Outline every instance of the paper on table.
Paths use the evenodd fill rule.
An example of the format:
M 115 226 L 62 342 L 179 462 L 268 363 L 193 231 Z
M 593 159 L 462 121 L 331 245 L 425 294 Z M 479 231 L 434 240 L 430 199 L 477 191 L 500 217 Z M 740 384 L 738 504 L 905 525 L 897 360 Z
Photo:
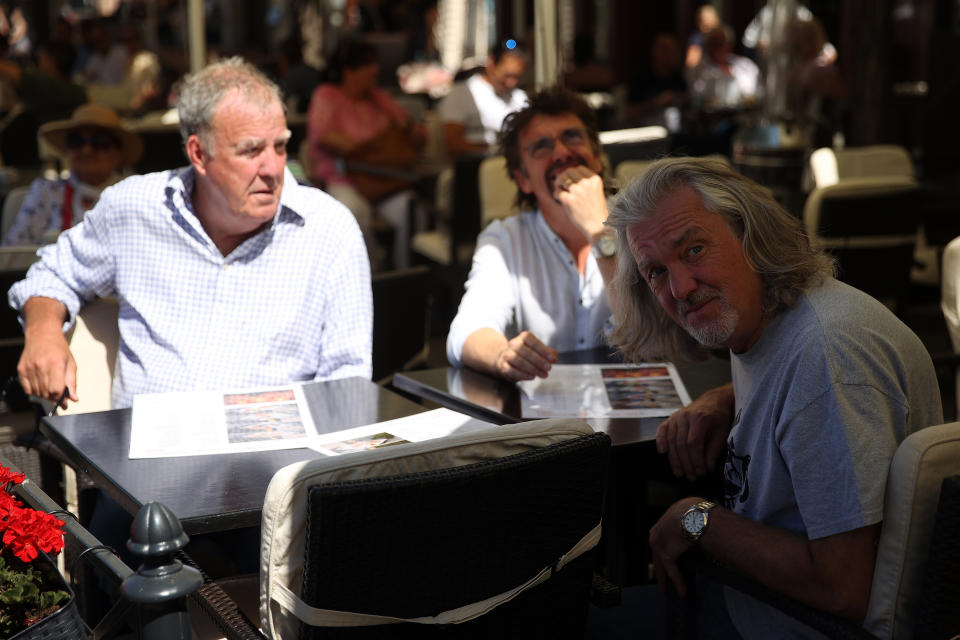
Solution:
M 134 396 L 129 458 L 143 458 L 200 455 L 308 447 L 308 440 L 317 435 L 300 385 L 292 386 L 232 392 L 219 391 L 143 394 Z
M 616 418 L 665 416 L 690 403 L 690 398 L 672 362 L 635 365 L 553 365 L 547 378 L 517 382 L 521 392 L 521 410 L 523 418 L 550 417 L 612 417 Z
M 293 386 L 232 392 L 197 392 L 142 394 L 134 397 L 129 457 L 133 459 L 218 454 L 310 447 L 326 455 L 441 437 L 460 431 L 488 428 L 494 425 L 445 409 L 438 409 L 399 419 L 318 435 L 300 385 Z
M 470 431 L 494 427 L 495 425 L 446 409 L 441 408 L 405 417 L 318 436 L 309 446 L 315 450 L 326 455 L 334 455 L 378 448 L 398 444 L 427 440 L 447 436 L 457 432 Z

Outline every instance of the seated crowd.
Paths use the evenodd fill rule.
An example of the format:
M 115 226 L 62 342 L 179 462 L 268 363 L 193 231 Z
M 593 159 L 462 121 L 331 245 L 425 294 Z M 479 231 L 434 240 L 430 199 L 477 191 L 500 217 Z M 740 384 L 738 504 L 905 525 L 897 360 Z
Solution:
M 559 353 L 606 345 L 617 348 L 628 361 L 693 361 L 719 349 L 729 354 L 732 382 L 704 394 L 659 425 L 655 445 L 677 477 L 692 480 L 719 469 L 725 481 L 722 497 L 689 496 L 670 505 L 649 533 L 656 581 L 686 591 L 676 560 L 693 546 L 764 585 L 822 610 L 862 621 L 867 612 L 882 516 L 886 470 L 897 446 L 909 433 L 944 421 L 931 357 L 916 335 L 878 301 L 836 279 L 834 263 L 764 188 L 717 160 L 683 157 L 659 159 L 613 197 L 595 112 L 579 94 L 557 86 L 528 95 L 517 86 L 527 61 L 522 49 L 495 51 L 476 74 L 456 85 L 438 108 L 451 157 L 497 149 L 517 190 L 517 214 L 489 224 L 479 235 L 462 297 L 446 338 L 448 362 L 510 381 L 548 377 Z M 88 301 L 111 294 L 119 299 L 119 353 L 113 384 L 113 408 L 129 407 L 138 393 L 263 386 L 371 375 L 373 313 L 370 265 L 381 251 L 378 221 L 392 228 L 392 265 L 409 265 L 415 196 L 404 181 L 375 180 L 356 166 L 368 163 L 400 168 L 426 144 L 427 129 L 378 85 L 377 50 L 363 43 L 346 43 L 336 56 L 337 79 L 315 87 L 306 112 L 307 184 L 298 183 L 287 164 L 291 129 L 279 85 L 241 57 L 223 59 L 183 78 L 176 105 L 186 167 L 124 178 L 144 149 L 111 109 L 90 104 L 70 105 L 70 115 L 44 124 L 39 134 L 70 163 L 65 178 L 35 180 L 3 244 L 45 244 L 26 278 L 8 290 L 9 302 L 22 319 L 25 342 L 17 370 L 25 392 L 65 404 L 78 401 L 82 375 L 63 335 Z M 663 34 L 653 41 L 650 69 L 635 78 L 633 116 L 662 122 L 668 109 L 687 105 L 686 90 L 715 109 L 741 107 L 757 99 L 756 64 L 732 54 L 732 34 L 721 24 L 703 32 L 696 63 L 684 76 L 677 39 Z M 807 637 L 808 631 L 752 598 L 713 586 L 697 616 L 720 637 Z M 94 38 L 86 73 L 116 74 L 113 49 L 102 35 Z M 0 74 L 26 85 L 30 74 L 0 65 Z M 114 515 L 100 523 L 115 528 Z

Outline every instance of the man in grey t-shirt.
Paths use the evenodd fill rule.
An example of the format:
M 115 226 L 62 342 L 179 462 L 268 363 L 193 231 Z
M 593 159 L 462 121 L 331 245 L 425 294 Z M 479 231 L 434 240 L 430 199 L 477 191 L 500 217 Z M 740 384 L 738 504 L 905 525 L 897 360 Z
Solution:
M 668 454 L 673 473 L 693 479 L 707 472 L 723 456 L 724 497 L 720 505 L 693 496 L 674 503 L 651 530 L 650 542 L 659 583 L 673 582 L 682 595 L 684 587 L 675 559 L 696 543 L 721 563 L 813 607 L 863 621 L 867 613 L 880 528 L 887 470 L 896 447 L 910 432 L 943 421 L 938 386 L 930 357 L 918 338 L 879 302 L 833 278 L 833 260 L 811 246 L 799 222 L 783 210 L 764 189 L 716 161 L 677 157 L 656 162 L 618 197 L 607 220 L 618 235 L 618 266 L 610 291 L 611 307 L 618 310 L 613 339 L 630 359 L 657 357 L 683 359 L 705 346 L 730 349 L 733 383 L 709 392 L 662 424 L 657 434 L 657 450 Z M 726 590 L 724 607 L 737 633 L 746 637 L 809 637 L 812 631 L 738 592 Z

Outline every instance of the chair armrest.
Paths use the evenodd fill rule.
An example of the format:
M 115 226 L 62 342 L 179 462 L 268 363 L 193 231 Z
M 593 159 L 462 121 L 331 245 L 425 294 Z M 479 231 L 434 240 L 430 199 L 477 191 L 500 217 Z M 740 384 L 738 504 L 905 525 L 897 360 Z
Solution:
M 240 609 L 239 605 L 184 552 L 179 551 L 176 558 L 185 565 L 190 566 L 200 571 L 204 582 L 198 591 L 191 593 L 189 597 L 219 630 L 223 633 L 226 640 L 267 640 L 266 636 L 259 629 Z
M 672 589 L 668 594 L 668 636 L 672 638 L 690 638 L 696 627 L 689 624 L 695 608 L 690 599 L 696 597 L 694 588 L 697 574 L 704 575 L 719 583 L 737 590 L 775 608 L 830 638 L 843 639 L 876 639 L 856 621 L 819 611 L 783 594 L 770 589 L 717 563 L 697 548 L 693 548 L 679 561 L 689 593 L 686 599 L 680 599 Z M 687 600 L 678 605 L 677 600 Z M 678 621 L 675 616 L 684 616 Z

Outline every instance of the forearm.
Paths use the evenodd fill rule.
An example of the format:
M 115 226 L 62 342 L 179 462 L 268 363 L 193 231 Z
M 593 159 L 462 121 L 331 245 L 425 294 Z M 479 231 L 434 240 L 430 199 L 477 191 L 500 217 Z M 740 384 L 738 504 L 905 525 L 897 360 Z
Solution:
M 448 155 L 455 157 L 461 155 L 473 153 L 482 153 L 487 151 L 487 144 L 472 143 L 465 138 L 465 127 L 459 123 L 444 123 L 443 127 L 445 144 Z
M 22 314 L 24 325 L 25 342 L 41 341 L 52 335 L 63 335 L 63 325 L 67 318 L 68 312 L 66 306 L 56 299 L 38 296 L 29 298 L 25 303 L 22 310 Z
M 812 541 L 801 535 L 750 520 L 721 507 L 716 507 L 710 511 L 709 527 L 700 540 L 703 549 L 720 563 L 757 582 L 817 609 L 859 620 L 865 618 L 870 593 L 880 525 L 873 525 L 818 541 Z
M 496 362 L 499 356 L 507 346 L 508 340 L 503 334 L 491 328 L 481 328 L 470 334 L 463 343 L 461 359 L 466 366 L 491 375 L 497 375 Z

